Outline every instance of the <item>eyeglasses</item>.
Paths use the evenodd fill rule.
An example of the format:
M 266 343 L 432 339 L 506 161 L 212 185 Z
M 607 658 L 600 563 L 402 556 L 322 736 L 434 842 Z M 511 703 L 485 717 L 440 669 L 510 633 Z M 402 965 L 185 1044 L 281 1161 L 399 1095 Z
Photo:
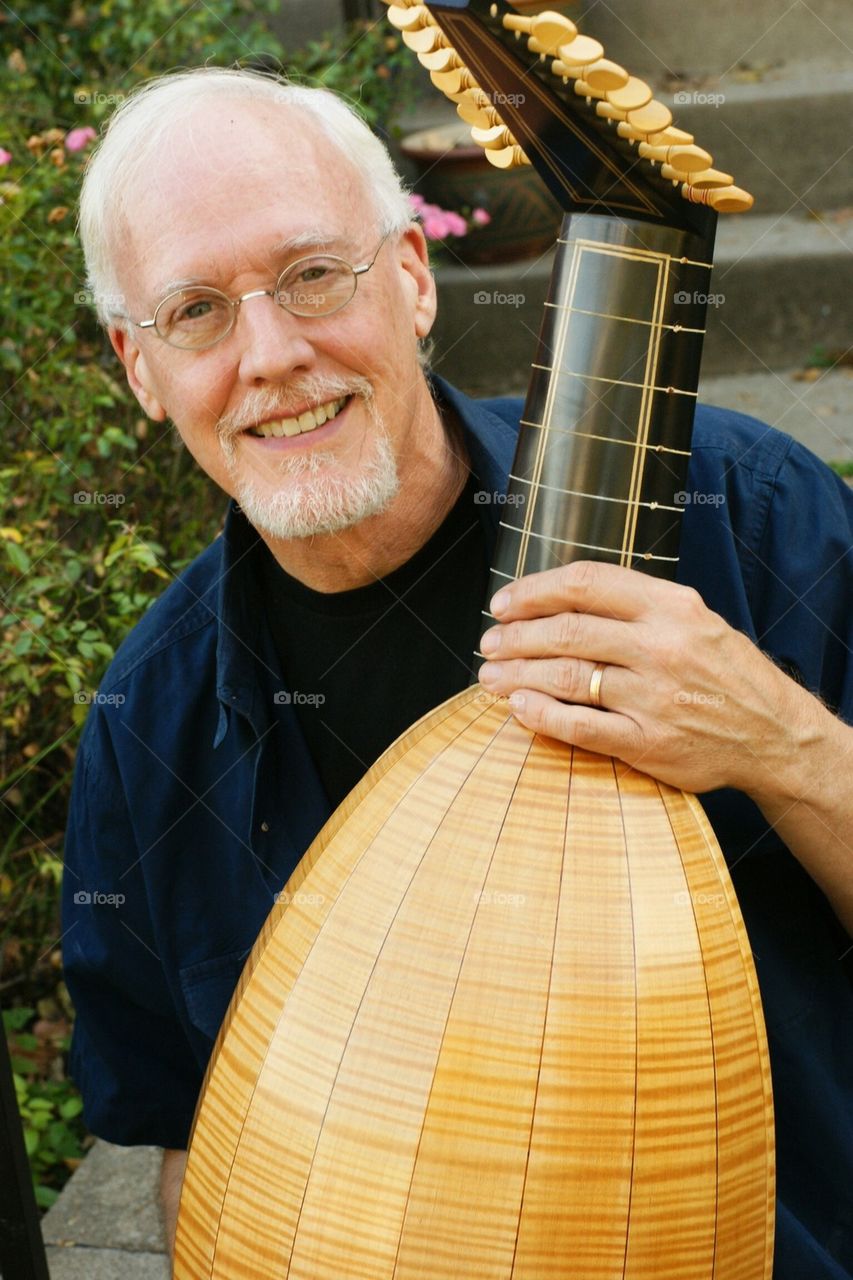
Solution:
M 191 350 L 201 350 L 211 347 L 226 337 L 235 326 L 239 305 L 253 297 L 271 297 L 289 313 L 303 317 L 319 317 L 331 315 L 345 307 L 355 295 L 359 276 L 371 269 L 389 233 L 385 233 L 370 262 L 355 266 L 335 255 L 312 255 L 293 262 L 282 272 L 273 290 L 256 289 L 233 299 L 218 289 L 200 286 L 181 289 L 167 295 L 158 305 L 151 320 L 130 322 L 141 328 L 152 328 L 161 339 L 175 347 Z

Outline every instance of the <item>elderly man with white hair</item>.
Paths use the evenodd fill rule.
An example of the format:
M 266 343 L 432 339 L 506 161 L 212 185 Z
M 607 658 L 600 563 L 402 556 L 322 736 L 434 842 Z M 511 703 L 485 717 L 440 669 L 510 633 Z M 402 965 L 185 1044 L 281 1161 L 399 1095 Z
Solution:
M 146 83 L 120 106 L 86 172 L 79 217 L 91 288 L 134 395 L 154 422 L 171 421 L 199 465 L 231 499 L 223 532 L 174 582 L 123 643 L 105 677 L 88 719 L 78 756 L 68 835 L 63 919 L 66 978 L 77 1012 L 70 1063 L 92 1131 L 118 1143 L 164 1147 L 164 1194 L 171 1233 L 193 1109 L 213 1041 L 246 956 L 278 892 L 321 825 L 376 758 L 417 717 L 470 682 L 498 513 L 475 494 L 505 490 L 521 409 L 518 400 L 471 401 L 426 368 L 423 353 L 437 307 L 424 237 L 384 147 L 339 99 L 255 73 L 202 69 Z M 777 1280 L 838 1280 L 853 1273 L 853 1053 L 851 988 L 841 961 L 853 921 L 853 801 L 849 784 L 853 717 L 852 495 L 830 471 L 790 439 L 730 412 L 698 408 L 689 488 L 727 494 L 726 514 L 717 506 L 685 511 L 678 584 L 607 565 L 578 564 L 513 583 L 491 607 L 500 621 L 482 640 L 484 686 L 512 698 L 515 713 L 527 727 L 621 758 L 701 796 L 729 862 L 755 953 L 771 1047 L 778 1125 Z M 719 689 L 714 705 L 681 705 L 679 687 Z M 590 674 L 602 661 L 601 709 L 590 705 Z

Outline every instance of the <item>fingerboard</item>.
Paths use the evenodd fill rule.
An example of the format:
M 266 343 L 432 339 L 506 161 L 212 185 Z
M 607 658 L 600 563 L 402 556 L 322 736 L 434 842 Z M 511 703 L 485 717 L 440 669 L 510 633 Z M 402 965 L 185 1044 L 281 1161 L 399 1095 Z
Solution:
M 490 576 L 490 594 L 517 577 L 587 558 L 639 569 L 658 577 L 675 578 L 710 279 L 713 231 L 702 237 L 674 228 L 592 214 L 567 215 L 561 231 Z

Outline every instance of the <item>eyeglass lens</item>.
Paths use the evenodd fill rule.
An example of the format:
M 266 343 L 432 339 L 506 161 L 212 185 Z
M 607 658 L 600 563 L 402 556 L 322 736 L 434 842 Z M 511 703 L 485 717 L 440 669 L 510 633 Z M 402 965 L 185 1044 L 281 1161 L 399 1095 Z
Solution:
M 225 294 L 211 288 L 199 287 L 179 291 L 163 300 L 156 312 L 156 330 L 162 338 L 173 345 L 191 349 L 200 349 L 214 344 L 228 333 L 236 317 L 236 306 Z M 344 306 L 354 295 L 357 279 L 352 267 L 340 258 L 318 256 L 299 261 L 286 270 L 279 279 L 275 298 L 279 305 L 294 314 L 306 317 L 328 315 Z

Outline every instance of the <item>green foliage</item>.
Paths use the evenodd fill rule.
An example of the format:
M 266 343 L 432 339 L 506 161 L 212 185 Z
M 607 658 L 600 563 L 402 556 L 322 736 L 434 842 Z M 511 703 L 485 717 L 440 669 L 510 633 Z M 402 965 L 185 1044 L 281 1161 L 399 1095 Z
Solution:
M 378 125 L 402 86 L 403 66 L 417 66 L 385 23 L 360 25 L 339 40 L 318 41 L 290 59 L 262 23 L 279 8 L 277 0 L 221 0 L 216 5 L 173 0 L 33 0 L 22 16 L 0 5 L 0 298 L 0 367 L 5 445 L 0 465 L 0 928 L 3 939 L 3 987 L 27 1004 L 12 1013 L 16 1082 L 40 1203 L 47 1204 L 81 1153 L 80 1103 L 62 1072 L 67 1035 L 36 1051 L 27 1023 L 45 995 L 60 998 L 58 895 L 62 872 L 61 845 L 77 738 L 99 680 L 121 640 L 181 567 L 206 545 L 219 527 L 225 500 L 197 468 L 172 431 L 144 419 L 88 302 L 81 251 L 74 232 L 76 202 L 89 147 L 68 148 L 69 130 L 98 130 L 127 91 L 141 80 L 179 66 L 242 64 L 284 70 L 301 83 L 322 83 L 342 93 Z
M 392 116 L 398 104 L 407 100 L 423 81 L 423 74 L 415 58 L 385 20 L 374 22 L 364 21 L 353 23 L 343 39 L 333 36 L 310 42 L 294 57 L 288 60 L 287 71 L 290 78 L 337 92 L 357 108 L 373 129 L 390 133 Z
M 44 1020 L 34 1023 L 41 1036 L 29 1028 L 37 1011 L 25 1006 L 3 1012 L 3 1021 L 9 1044 L 14 1083 L 26 1149 L 30 1163 L 36 1199 L 41 1208 L 46 1209 L 54 1202 L 64 1181 L 82 1159 L 87 1145 L 87 1135 L 82 1119 L 82 1102 L 70 1081 L 61 1076 L 61 1054 L 68 1046 L 68 1034 L 48 1038 L 43 1031 L 47 1025 Z

